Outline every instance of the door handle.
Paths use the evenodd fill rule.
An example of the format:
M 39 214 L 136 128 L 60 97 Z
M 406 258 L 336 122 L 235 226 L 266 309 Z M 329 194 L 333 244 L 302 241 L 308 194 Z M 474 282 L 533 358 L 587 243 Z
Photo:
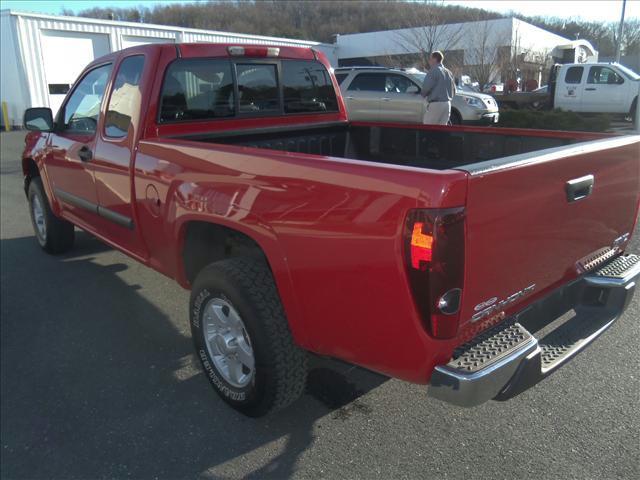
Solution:
M 380 100 L 385 101 L 389 101 L 392 100 L 388 97 L 384 97 Z
M 566 184 L 566 191 L 567 199 L 569 203 L 583 199 L 589 196 L 593 192 L 594 179 L 594 175 L 587 175 L 585 176 L 570 180 Z
M 92 160 L 93 156 L 91 149 L 88 146 L 84 145 L 79 149 L 78 154 L 79 157 L 81 161 L 86 162 Z
M 349 96 L 345 96 L 347 97 L 343 97 L 348 100 L 351 100 L 355 97 Z
M 593 87 L 588 87 L 590 88 L 585 88 L 586 91 L 594 91 L 597 89 Z

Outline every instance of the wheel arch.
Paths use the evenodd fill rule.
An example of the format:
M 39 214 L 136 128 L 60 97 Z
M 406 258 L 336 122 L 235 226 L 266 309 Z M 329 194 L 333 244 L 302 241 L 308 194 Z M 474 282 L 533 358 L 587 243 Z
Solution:
M 228 222 L 222 219 L 198 216 L 190 216 L 182 220 L 177 227 L 177 262 L 178 266 L 177 281 L 186 288 L 190 289 L 197 275 L 204 267 L 218 260 L 237 257 L 253 257 L 266 263 L 271 272 L 283 305 L 292 334 L 299 345 L 305 345 L 307 340 L 300 315 L 287 261 L 275 233 L 262 222 L 254 222 L 250 224 L 242 222 Z
M 32 179 L 41 176 L 39 168 L 37 164 L 33 158 L 29 157 L 22 157 L 22 168 L 24 179 L 24 185 L 25 193 L 29 192 L 28 191 L 29 185 Z

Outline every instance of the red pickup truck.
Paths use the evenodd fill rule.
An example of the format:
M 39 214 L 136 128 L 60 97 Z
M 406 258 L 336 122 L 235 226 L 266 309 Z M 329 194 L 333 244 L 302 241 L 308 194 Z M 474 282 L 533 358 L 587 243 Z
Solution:
M 196 352 L 215 390 L 233 407 L 253 417 L 289 404 L 304 391 L 308 352 L 332 357 L 408 381 L 428 384 L 431 396 L 465 407 L 513 397 L 557 369 L 611 325 L 629 303 L 640 272 L 640 256 L 623 254 L 637 219 L 640 196 L 640 137 L 548 131 L 349 122 L 339 90 L 324 54 L 307 48 L 214 44 L 138 46 L 96 59 L 79 77 L 54 120 L 48 108 L 25 111 L 26 143 L 23 159 L 24 181 L 36 238 L 46 253 L 59 254 L 72 248 L 76 226 L 191 289 L 190 320 Z

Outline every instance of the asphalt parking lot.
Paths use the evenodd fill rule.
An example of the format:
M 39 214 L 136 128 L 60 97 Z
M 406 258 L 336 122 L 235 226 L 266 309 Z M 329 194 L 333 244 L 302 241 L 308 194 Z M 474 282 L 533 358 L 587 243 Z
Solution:
M 187 317 L 188 293 L 169 280 L 80 232 L 73 252 L 56 258 L 42 253 L 33 237 L 24 196 L 19 158 L 23 133 L 1 133 L 0 191 L 1 241 L 1 475 L 3 479 L 76 478 L 380 478 L 585 479 L 640 478 L 640 299 L 637 295 L 624 317 L 585 352 L 535 388 L 506 403 L 491 402 L 471 410 L 458 409 L 428 398 L 425 387 L 387 379 L 361 370 L 318 362 L 310 378 L 309 393 L 285 411 L 259 420 L 246 418 L 228 408 L 214 393 L 193 356 Z M 631 251 L 640 252 L 638 231 Z

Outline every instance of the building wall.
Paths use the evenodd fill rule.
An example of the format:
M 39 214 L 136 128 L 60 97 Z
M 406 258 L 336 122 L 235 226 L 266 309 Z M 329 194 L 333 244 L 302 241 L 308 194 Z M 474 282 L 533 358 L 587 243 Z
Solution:
M 539 66 L 549 62 L 549 52 L 557 45 L 568 43 L 567 39 L 514 18 L 500 19 L 438 26 L 437 39 L 433 48 L 444 51 L 451 60 L 448 64 L 456 74 L 469 74 L 472 68 L 465 68 L 489 63 L 504 64 L 506 59 L 517 53 L 525 53 L 523 64 L 537 76 Z M 337 38 L 339 65 L 355 65 L 359 62 L 366 64 L 395 64 L 403 66 L 421 66 L 415 64 L 416 55 L 427 47 L 427 38 L 435 35 L 427 28 L 412 28 L 355 34 L 341 35 Z M 500 79 L 503 70 L 502 65 L 496 71 L 496 79 Z
M 98 56 L 132 46 L 148 43 L 178 42 L 183 43 L 215 42 L 244 44 L 261 43 L 276 45 L 314 47 L 328 55 L 333 64 L 337 64 L 336 46 L 301 40 L 221 32 L 125 22 L 106 21 L 76 17 L 53 16 L 9 11 L 4 9 L 1 13 L 2 24 L 0 84 L 2 88 L 0 99 L 8 103 L 10 122 L 14 125 L 21 125 L 23 110 L 33 106 L 48 106 L 55 110 L 59 107 L 65 94 L 50 94 L 50 85 L 56 86 L 73 83 L 86 64 Z

